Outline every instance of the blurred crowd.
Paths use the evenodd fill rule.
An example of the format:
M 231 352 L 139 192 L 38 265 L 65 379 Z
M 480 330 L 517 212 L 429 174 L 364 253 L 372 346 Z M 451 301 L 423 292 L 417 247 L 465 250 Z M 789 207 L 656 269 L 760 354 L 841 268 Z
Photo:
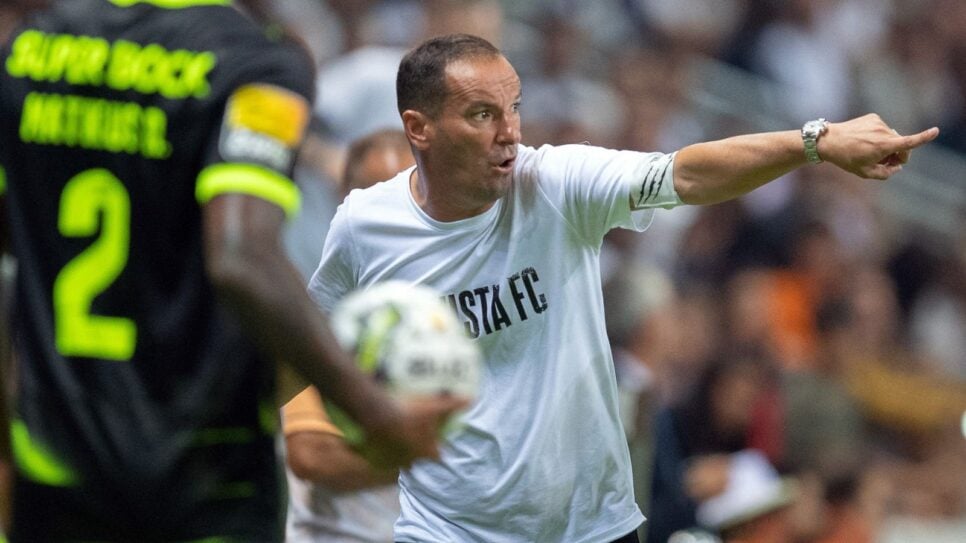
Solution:
M 738 201 L 707 207 L 659 211 L 648 233 L 614 232 L 604 246 L 605 303 L 621 391 L 623 415 L 634 462 L 638 501 L 647 514 L 646 541 L 685 540 L 709 516 L 698 511 L 724 492 L 735 455 L 757 450 L 777 472 L 796 481 L 794 498 L 781 503 L 778 542 L 966 541 L 966 283 L 966 228 L 939 236 L 905 230 L 879 204 L 879 185 L 822 166 L 803 169 Z M 343 194 L 332 180 L 341 178 L 347 143 L 374 130 L 400 127 L 394 96 L 395 68 L 406 49 L 430 35 L 465 31 L 486 37 L 503 49 L 523 79 L 523 135 L 525 145 L 576 143 L 667 153 L 690 143 L 753 131 L 752 114 L 709 115 L 693 92 L 703 84 L 694 66 L 711 59 L 782 90 L 768 95 L 779 126 L 791 129 L 816 116 L 838 121 L 874 110 L 902 132 L 941 126 L 940 145 L 966 153 L 966 3 L 959 0 L 532 0 L 524 2 L 489 0 L 275 0 L 276 15 L 303 39 L 319 63 L 317 118 L 299 173 L 317 204 L 290 232 L 290 243 L 306 274 L 314 271 L 328 219 Z M 966 171 L 952 171 L 948 180 L 966 192 Z

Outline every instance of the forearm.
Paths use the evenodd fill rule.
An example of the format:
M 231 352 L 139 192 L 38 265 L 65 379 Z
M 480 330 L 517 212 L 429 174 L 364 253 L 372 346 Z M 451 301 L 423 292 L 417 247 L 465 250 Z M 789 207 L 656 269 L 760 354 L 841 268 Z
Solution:
M 379 400 L 385 393 L 359 371 L 349 356 L 344 353 L 324 322 L 321 314 L 304 293 L 301 278 L 280 252 L 274 255 L 264 255 L 246 260 L 238 265 L 244 269 L 244 280 L 221 283 L 220 296 L 241 315 L 247 329 L 274 359 L 285 361 L 326 396 L 365 426 L 382 419 L 389 406 Z
M 308 297 L 300 276 L 286 257 L 274 228 L 259 226 L 260 221 L 281 221 L 282 217 L 272 208 L 268 214 L 263 208 L 272 205 L 247 197 L 222 196 L 208 204 L 205 220 L 208 224 L 206 261 L 209 274 L 221 300 L 239 316 L 246 330 L 273 359 L 287 361 L 311 383 L 370 432 L 391 423 L 397 411 L 388 395 L 358 369 L 349 356 L 342 350 L 326 324 L 322 315 Z M 215 224 L 239 224 L 236 228 L 216 228 Z
M 687 146 L 678 152 L 674 164 L 674 188 L 686 204 L 713 204 L 741 196 L 807 163 L 804 152 L 800 131 L 781 131 L 740 136 Z
M 674 187 L 681 200 L 689 204 L 711 204 L 738 197 L 807 163 L 801 131 L 793 130 L 747 135 L 688 146 L 677 153 L 674 165 Z M 911 135 L 900 135 L 875 114 L 870 114 L 839 123 L 828 123 L 826 132 L 816 141 L 819 158 L 837 167 L 860 177 L 884 180 L 900 171 L 909 158 L 912 150 L 936 138 L 940 131 L 935 127 Z
M 396 483 L 398 476 L 398 470 L 376 468 L 350 449 L 338 436 L 316 432 L 299 432 L 286 436 L 287 461 L 294 474 L 299 478 L 310 481 L 335 492 L 348 492 Z

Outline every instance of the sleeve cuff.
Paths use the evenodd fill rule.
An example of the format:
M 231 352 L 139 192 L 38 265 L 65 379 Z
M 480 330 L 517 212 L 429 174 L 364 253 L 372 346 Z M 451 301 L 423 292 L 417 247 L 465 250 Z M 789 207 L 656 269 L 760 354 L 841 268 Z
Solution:
M 287 436 L 299 432 L 315 432 L 343 436 L 342 432 L 329 420 L 321 397 L 315 387 L 308 387 L 283 406 L 283 434 Z
M 257 197 L 273 203 L 282 208 L 290 220 L 299 213 L 301 202 L 301 195 L 297 186 L 291 179 L 272 170 L 255 164 L 231 163 L 220 163 L 209 166 L 200 172 L 196 186 L 196 199 L 201 204 L 205 204 L 218 195 L 229 193 L 241 193 Z

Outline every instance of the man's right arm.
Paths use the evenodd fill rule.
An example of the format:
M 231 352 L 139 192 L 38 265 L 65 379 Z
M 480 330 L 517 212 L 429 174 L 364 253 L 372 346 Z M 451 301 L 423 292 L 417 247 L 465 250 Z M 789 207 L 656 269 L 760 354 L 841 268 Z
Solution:
M 754 189 L 807 164 L 801 132 L 794 130 L 738 136 L 715 141 L 690 145 L 679 151 L 674 162 L 674 189 L 685 203 L 699 205 L 718 203 L 746 194 Z M 822 159 L 857 176 L 883 180 L 900 171 L 912 150 L 936 138 L 939 132 L 937 127 L 912 135 L 900 136 L 876 114 L 871 114 L 840 123 L 831 123 L 827 133 L 818 140 L 818 153 Z
M 311 383 L 358 422 L 367 432 L 369 445 L 382 453 L 378 456 L 392 466 L 407 465 L 418 457 L 438 457 L 437 443 L 438 428 L 448 415 L 466 403 L 458 400 L 439 398 L 427 405 L 402 409 L 372 380 L 363 374 L 340 347 L 321 314 L 305 293 L 300 276 L 285 256 L 280 234 L 285 218 L 283 210 L 273 203 L 247 194 L 223 193 L 213 198 L 203 206 L 206 267 L 210 278 L 221 299 L 238 314 L 247 330 L 272 359 L 288 361 Z

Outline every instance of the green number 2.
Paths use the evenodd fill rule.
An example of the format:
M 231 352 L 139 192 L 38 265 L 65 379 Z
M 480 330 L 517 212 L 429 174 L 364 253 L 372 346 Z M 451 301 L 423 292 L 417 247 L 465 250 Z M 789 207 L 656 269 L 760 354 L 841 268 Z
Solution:
M 136 324 L 131 319 L 90 314 L 93 299 L 111 285 L 127 264 L 130 235 L 130 198 L 122 182 L 106 169 L 91 169 L 77 175 L 66 183 L 60 203 L 58 228 L 64 237 L 90 237 L 100 231 L 98 238 L 86 249 L 66 264 L 55 279 L 53 297 L 55 320 L 56 349 L 63 355 L 122 361 L 130 360 L 135 349 L 137 334 Z

